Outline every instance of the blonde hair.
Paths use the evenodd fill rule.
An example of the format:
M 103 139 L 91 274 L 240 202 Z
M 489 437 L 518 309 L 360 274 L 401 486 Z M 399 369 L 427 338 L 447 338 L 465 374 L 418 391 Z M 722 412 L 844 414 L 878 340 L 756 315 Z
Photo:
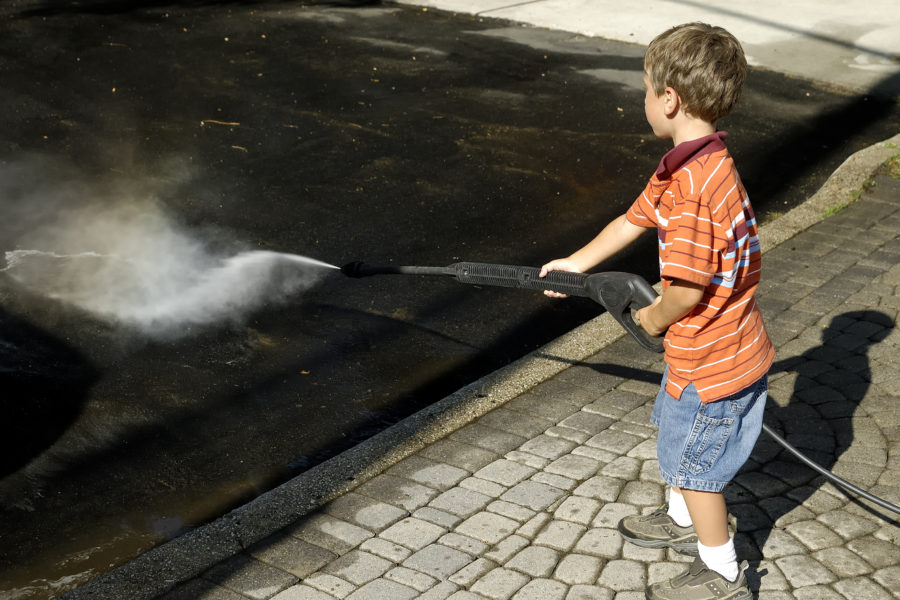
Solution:
M 741 45 L 734 36 L 723 28 L 701 23 L 689 23 L 674 27 L 657 36 L 649 45 L 644 58 L 644 67 L 653 90 L 659 97 L 669 86 L 677 92 L 683 104 L 685 113 L 708 122 L 713 123 L 730 113 L 738 100 L 745 79 L 747 64 Z

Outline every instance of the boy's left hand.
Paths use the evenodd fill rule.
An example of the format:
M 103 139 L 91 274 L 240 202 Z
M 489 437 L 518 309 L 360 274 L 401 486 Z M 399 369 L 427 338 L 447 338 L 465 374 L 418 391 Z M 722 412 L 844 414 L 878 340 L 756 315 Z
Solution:
M 662 297 L 658 296 L 651 304 L 638 310 L 635 315 L 635 319 L 640 326 L 650 335 L 654 337 L 658 337 L 665 333 L 667 327 L 663 327 L 661 328 L 653 324 L 651 310 L 657 306 L 662 301 Z

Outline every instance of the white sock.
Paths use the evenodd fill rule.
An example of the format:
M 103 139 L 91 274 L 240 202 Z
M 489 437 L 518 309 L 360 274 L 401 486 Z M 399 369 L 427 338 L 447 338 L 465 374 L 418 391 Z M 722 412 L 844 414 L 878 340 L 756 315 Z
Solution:
M 687 527 L 692 525 L 692 520 L 688 511 L 683 495 L 671 488 L 669 498 L 667 514 L 681 527 Z
M 700 558 L 708 568 L 718 573 L 727 579 L 732 582 L 736 581 L 739 571 L 733 538 L 729 538 L 728 542 L 720 546 L 706 546 L 698 541 L 698 548 Z

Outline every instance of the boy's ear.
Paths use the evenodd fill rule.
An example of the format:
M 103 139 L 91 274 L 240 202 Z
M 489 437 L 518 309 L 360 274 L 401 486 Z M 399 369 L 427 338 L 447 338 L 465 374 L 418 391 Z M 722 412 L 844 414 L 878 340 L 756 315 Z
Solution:
M 680 107 L 680 97 L 675 89 L 671 87 L 666 87 L 663 93 L 664 97 L 664 109 L 667 117 L 674 117 L 677 113 Z

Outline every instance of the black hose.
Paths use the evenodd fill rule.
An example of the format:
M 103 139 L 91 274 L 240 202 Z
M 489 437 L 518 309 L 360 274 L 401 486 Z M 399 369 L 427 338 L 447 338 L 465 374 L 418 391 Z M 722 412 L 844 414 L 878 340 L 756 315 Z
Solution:
M 818 472 L 834 483 L 874 503 L 895 513 L 900 514 L 900 506 L 895 505 L 862 489 L 848 481 L 838 476 L 819 465 L 804 455 L 769 427 L 763 423 L 762 429 L 772 438 L 807 466 Z

